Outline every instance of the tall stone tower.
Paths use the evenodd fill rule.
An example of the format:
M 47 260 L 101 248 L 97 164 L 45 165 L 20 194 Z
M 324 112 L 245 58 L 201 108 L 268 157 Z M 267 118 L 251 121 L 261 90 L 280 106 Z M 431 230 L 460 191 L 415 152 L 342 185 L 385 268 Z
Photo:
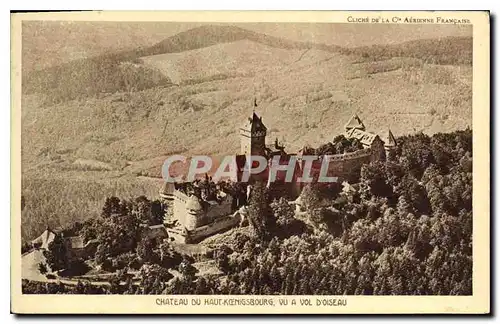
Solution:
M 252 117 L 248 119 L 246 123 L 240 128 L 240 154 L 245 155 L 256 155 L 265 156 L 265 141 L 267 132 L 267 128 L 265 126 L 262 121 L 262 117 L 259 117 L 254 110 Z

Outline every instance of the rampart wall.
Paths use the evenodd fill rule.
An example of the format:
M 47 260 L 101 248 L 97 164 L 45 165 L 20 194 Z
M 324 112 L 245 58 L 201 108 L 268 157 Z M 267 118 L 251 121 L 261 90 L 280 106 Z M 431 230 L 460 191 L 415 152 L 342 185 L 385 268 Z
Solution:
M 240 219 L 236 216 L 232 215 L 228 215 L 225 217 L 221 217 L 216 219 L 211 223 L 207 225 L 199 227 L 189 233 L 188 243 L 193 242 L 199 241 L 203 238 L 210 236 L 216 233 L 235 226 L 239 224 Z
M 365 148 L 367 149 L 362 149 L 355 152 L 351 152 L 342 154 L 330 155 L 326 155 L 322 156 L 322 161 L 326 160 L 328 163 L 328 170 L 326 176 L 339 178 L 339 181 L 357 181 L 362 165 L 368 163 L 372 160 L 373 152 L 371 148 Z M 321 163 L 313 163 L 312 173 L 319 174 L 321 167 Z M 299 163 L 300 171 L 302 171 L 305 163 L 302 161 Z
M 212 235 L 218 232 L 237 226 L 240 222 L 240 218 L 236 215 L 228 215 L 224 217 L 220 217 L 216 219 L 210 224 L 198 227 L 191 231 L 185 232 L 181 229 L 175 228 L 168 228 L 167 231 L 170 238 L 173 238 L 174 241 L 180 243 L 193 243 L 198 241 L 204 238 Z
M 202 218 L 198 223 L 198 226 L 207 224 L 217 220 L 220 216 L 225 216 L 231 213 L 232 209 L 232 200 L 229 196 L 228 199 L 223 201 L 219 204 L 214 204 L 208 207 L 208 208 L 205 214 Z

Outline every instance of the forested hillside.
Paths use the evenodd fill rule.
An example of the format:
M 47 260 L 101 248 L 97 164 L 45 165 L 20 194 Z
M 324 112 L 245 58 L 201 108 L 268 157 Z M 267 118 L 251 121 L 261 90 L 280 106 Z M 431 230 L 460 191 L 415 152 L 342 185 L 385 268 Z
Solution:
M 140 219 L 158 223 L 153 203 L 141 198 L 132 204 L 115 198 L 107 200 L 101 217 L 93 219 L 71 229 L 73 234 L 79 233 L 102 241 L 95 261 L 116 272 L 109 290 L 82 284 L 75 288 L 23 282 L 24 293 L 98 293 L 179 294 L 242 294 L 413 295 L 472 295 L 472 132 L 467 130 L 429 136 L 421 134 L 398 137 L 398 150 L 385 162 L 374 162 L 362 168 L 359 182 L 354 190 L 342 191 L 338 188 L 322 188 L 317 183 L 306 187 L 301 196 L 305 211 L 296 213 L 287 201 L 270 196 L 264 185 L 255 187 L 249 203 L 248 226 L 235 229 L 224 235 L 211 238 L 201 243 L 214 249 L 210 256 L 215 260 L 222 275 L 197 276 L 191 264 L 194 260 L 177 255 L 168 243 L 158 245 L 150 241 L 136 242 L 133 238 Z M 130 267 L 140 269 L 141 286 L 118 285 L 124 269 Z M 168 270 L 178 270 L 181 275 L 173 279 Z
M 170 37 L 152 46 L 140 47 L 132 50 L 118 51 L 111 53 L 67 62 L 63 64 L 41 69 L 23 70 L 23 93 L 28 94 L 38 93 L 45 95 L 47 104 L 58 103 L 80 98 L 94 97 L 102 93 L 113 93 L 123 91 L 138 91 L 168 85 L 171 81 L 156 70 L 141 64 L 140 58 L 162 54 L 179 53 L 208 47 L 219 44 L 238 42 L 244 40 L 253 42 L 273 48 L 291 50 L 304 50 L 313 49 L 353 56 L 360 62 L 387 60 L 396 57 L 407 57 L 420 59 L 429 64 L 470 65 L 472 61 L 472 38 L 464 37 L 451 37 L 439 39 L 413 41 L 395 45 L 380 45 L 350 49 L 338 46 L 313 43 L 309 42 L 298 42 L 266 35 L 234 26 L 213 26 L 209 25 L 188 30 Z
M 167 86 L 171 84 L 170 80 L 156 70 L 128 61 L 123 60 L 119 55 L 108 55 L 99 57 L 74 61 L 39 71 L 32 71 L 23 75 L 23 81 L 22 90 L 24 94 L 38 93 L 43 95 L 45 105 L 50 105 L 77 99 L 82 99 L 108 93 L 140 91 L 158 86 Z
M 447 37 L 439 39 L 425 39 L 413 41 L 409 41 L 404 43 L 393 45 L 376 45 L 360 47 L 349 49 L 342 49 L 342 53 L 349 55 L 360 55 L 363 62 L 386 60 L 395 57 L 406 57 L 419 59 L 427 63 L 433 64 L 452 65 L 472 65 L 472 50 L 473 46 L 471 37 Z

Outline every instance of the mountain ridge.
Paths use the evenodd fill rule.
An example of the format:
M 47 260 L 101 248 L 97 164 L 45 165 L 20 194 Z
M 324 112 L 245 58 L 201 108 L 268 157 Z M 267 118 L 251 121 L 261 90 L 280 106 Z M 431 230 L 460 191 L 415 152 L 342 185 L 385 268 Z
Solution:
M 229 43 L 241 40 L 248 40 L 272 47 L 291 50 L 304 49 L 315 49 L 359 57 L 360 62 L 383 60 L 398 56 L 405 56 L 421 59 L 436 64 L 461 64 L 470 65 L 472 61 L 472 38 L 464 37 L 450 37 L 438 39 L 411 41 L 396 45 L 378 45 L 349 49 L 334 45 L 295 41 L 276 37 L 234 26 L 205 25 L 184 31 L 169 37 L 151 46 L 124 51 L 120 51 L 72 61 L 40 70 L 23 73 L 23 85 L 22 89 L 24 94 L 41 93 L 45 94 L 47 104 L 57 103 L 84 97 L 94 96 L 104 92 L 111 92 L 142 90 L 160 86 L 171 86 L 173 82 L 153 68 L 141 65 L 140 57 L 172 53 L 179 53 L 223 43 Z M 126 69 L 126 74 L 121 66 L 123 62 L 129 62 L 137 65 L 135 69 Z M 426 44 L 422 48 L 419 44 Z
M 314 47 L 328 49 L 329 51 L 340 50 L 340 46 L 294 41 L 283 38 L 276 37 L 248 30 L 240 27 L 234 26 L 204 25 L 204 26 L 193 28 L 170 37 L 158 43 L 143 50 L 139 50 L 140 56 L 147 56 L 170 53 L 176 53 L 206 47 L 222 43 L 226 43 L 243 40 L 248 40 L 263 44 L 268 46 L 287 49 L 305 49 Z M 193 42 L 187 44 L 183 41 L 188 38 Z
M 237 40 L 248 39 L 258 42 L 263 42 L 268 46 L 288 48 L 292 47 L 311 48 L 311 44 L 290 41 L 254 32 L 234 26 L 226 26 L 204 25 L 176 34 L 150 47 L 104 54 L 95 57 L 80 59 L 64 63 L 60 65 L 23 73 L 23 93 L 27 94 L 38 93 L 43 93 L 47 95 L 47 104 L 57 103 L 82 97 L 92 96 L 103 92 L 130 91 L 131 88 L 142 90 L 158 86 L 163 86 L 171 84 L 170 80 L 158 77 L 156 81 L 143 83 L 134 82 L 138 79 L 142 81 L 141 77 L 136 75 L 124 75 L 119 67 L 120 63 L 125 62 L 140 63 L 139 58 L 145 56 L 149 56 L 168 53 L 176 53 L 209 46 L 220 43 L 228 43 Z M 155 75 L 157 71 L 144 67 L 147 73 Z M 99 78 L 100 73 L 105 75 Z

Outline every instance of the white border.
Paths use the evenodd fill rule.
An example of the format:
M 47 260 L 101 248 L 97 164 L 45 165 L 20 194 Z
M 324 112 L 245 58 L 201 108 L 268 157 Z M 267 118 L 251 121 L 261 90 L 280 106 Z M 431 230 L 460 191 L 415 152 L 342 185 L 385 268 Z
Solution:
M 153 10 L 157 9 L 172 10 L 230 9 L 237 10 L 251 9 L 256 10 L 284 9 L 289 10 L 324 10 L 328 9 L 343 10 L 365 10 L 369 9 L 386 10 L 396 8 L 400 10 L 434 10 L 438 9 L 445 10 L 473 9 L 478 10 L 491 8 L 495 13 L 498 6 L 498 1 L 488 1 L 476 0 L 472 2 L 454 2 L 438 3 L 434 1 L 422 0 L 417 2 L 381 1 L 374 2 L 370 1 L 353 1 L 332 4 L 325 1 L 310 0 L 306 1 L 290 0 L 270 3 L 270 0 L 255 0 L 250 2 L 238 3 L 231 1 L 211 0 L 209 6 L 207 1 L 184 1 L 176 3 L 169 1 L 150 1 L 146 0 L 131 2 L 121 1 L 118 7 L 116 3 L 93 0 L 88 0 L 83 3 L 72 2 L 59 0 L 33 1 L 22 0 L 11 3 L 3 2 L 0 6 L 5 10 L 1 10 L 4 26 L 2 36 L 6 45 L 10 37 L 10 19 L 7 9 L 25 10 L 34 8 L 42 10 L 59 9 L 82 9 L 87 8 L 113 10 Z M 0 148 L 4 152 L 10 152 L 10 110 L 5 108 L 10 106 L 10 79 L 4 80 L 3 88 L 5 101 L 4 107 L 0 112 Z M 4 211 L 4 215 L 10 215 L 10 184 L 4 180 L 0 186 L 0 205 Z M 8 221 L 9 217 L 4 217 L 4 240 L 3 248 L 4 256 L 9 260 L 10 248 L 10 237 Z M 10 47 L 5 45 L 3 53 L 3 76 L 10 75 L 10 63 L 9 65 Z M 4 179 L 10 179 L 10 160 L 7 154 L 2 154 L 1 163 Z M 4 306 L 10 302 L 10 286 L 5 279 L 1 287 L 3 292 L 2 299 Z M 377 320 L 387 321 L 387 318 L 369 319 L 359 319 L 351 320 L 352 323 Z M 10 278 L 9 269 L 5 266 L 0 269 L 4 278 Z M 16 318 L 10 316 L 6 318 L 2 318 L 2 322 L 12 323 Z M 500 195 L 497 191 L 493 200 L 499 201 Z M 498 94 L 499 90 L 498 84 L 492 91 Z M 495 156 L 499 145 L 497 139 L 495 146 Z M 259 322 L 265 322 L 272 319 L 259 319 Z M 480 319 L 469 319 L 466 320 L 472 322 Z M 436 320 L 425 320 L 433 324 Z M 87 321 L 79 318 L 71 320 Z M 498 233 L 498 220 L 495 229 Z M 495 292 L 498 285 L 498 280 L 496 280 Z M 118 322 L 120 319 L 107 319 Z M 191 321 L 199 321 L 200 317 Z M 273 322 L 280 319 L 272 318 Z M 335 321 L 342 320 L 338 317 Z M 10 4 L 9 8 L 3 8 Z M 498 251 L 494 256 L 498 257 Z M 8 314 L 5 310 L 2 314 Z M 280 320 L 291 320 L 288 318 Z M 496 126 L 497 118 L 494 122 Z M 494 304 L 491 309 L 495 309 Z

